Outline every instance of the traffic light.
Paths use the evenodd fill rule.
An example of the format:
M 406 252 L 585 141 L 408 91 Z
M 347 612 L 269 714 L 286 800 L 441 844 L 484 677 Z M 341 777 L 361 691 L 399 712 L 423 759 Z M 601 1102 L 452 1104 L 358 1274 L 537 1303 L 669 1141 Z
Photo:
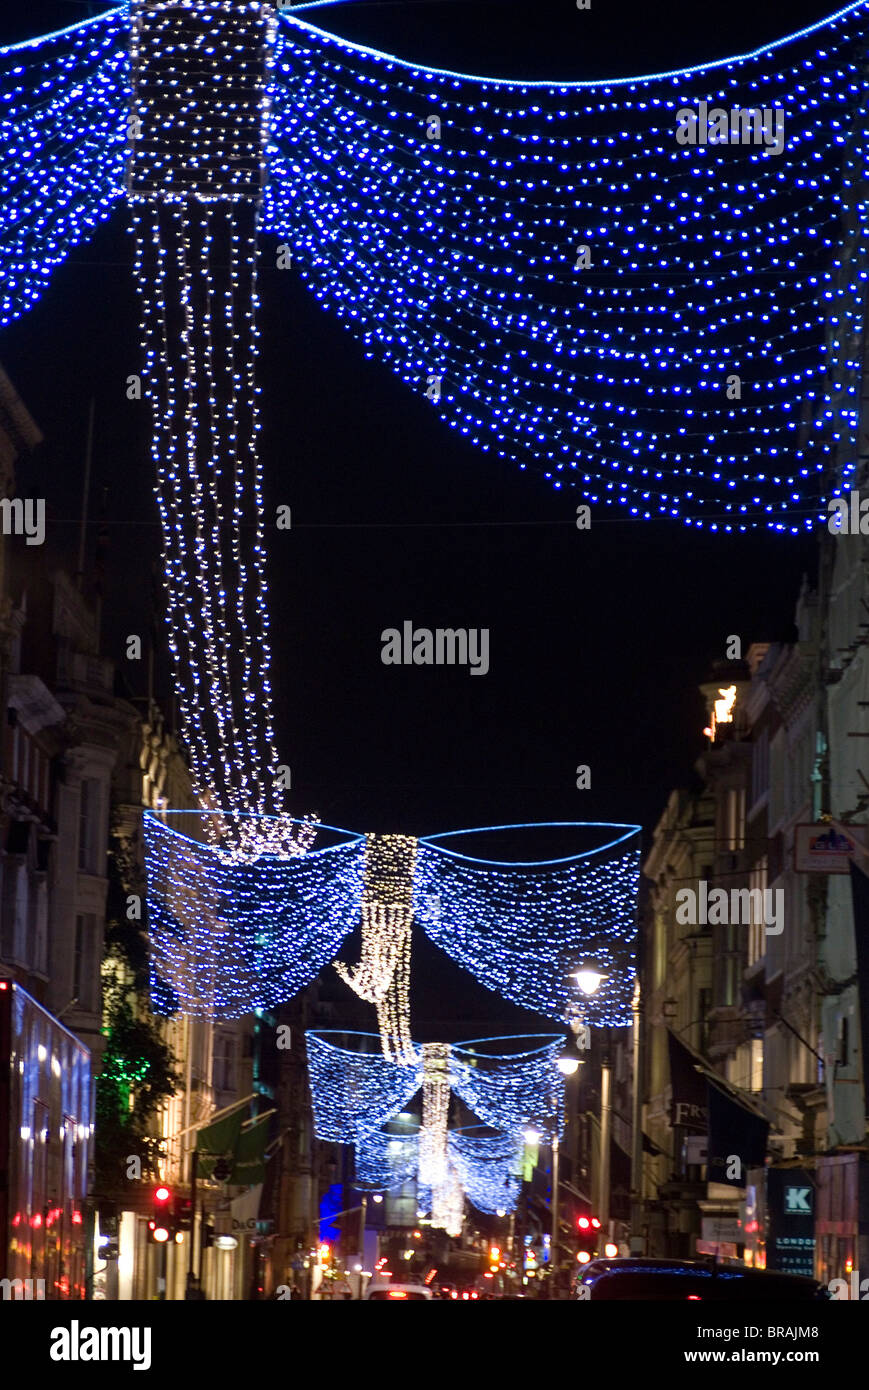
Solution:
M 153 1214 L 148 1224 L 151 1239 L 160 1244 L 164 1244 L 170 1240 L 174 1233 L 172 1202 L 172 1194 L 169 1188 L 164 1185 L 160 1185 L 154 1190 L 152 1202 Z
M 193 1201 L 191 1197 L 176 1195 L 173 1206 L 173 1224 L 176 1232 L 191 1230 L 193 1214 Z
M 600 1220 L 589 1213 L 578 1216 L 576 1221 L 577 1233 L 580 1245 L 578 1256 L 580 1263 L 586 1263 L 587 1259 L 582 1258 L 584 1254 L 589 1258 L 599 1255 L 599 1245 L 601 1238 L 601 1225 Z

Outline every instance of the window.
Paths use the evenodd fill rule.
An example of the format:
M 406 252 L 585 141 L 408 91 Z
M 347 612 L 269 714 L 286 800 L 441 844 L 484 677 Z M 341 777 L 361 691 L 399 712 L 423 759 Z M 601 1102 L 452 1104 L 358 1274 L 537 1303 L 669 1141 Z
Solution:
M 768 860 L 766 856 L 759 860 L 750 873 L 750 906 L 751 916 L 749 928 L 748 965 L 752 965 L 766 954 L 766 942 L 764 909 L 768 878 Z
M 73 997 L 81 1002 L 82 982 L 84 974 L 85 930 L 84 916 L 80 915 L 76 915 L 73 980 Z
M 75 945 L 73 979 L 73 997 L 77 999 L 79 1008 L 86 1011 L 93 1011 L 95 1007 L 95 984 L 93 962 L 96 928 L 96 918 L 93 913 L 76 916 Z
M 728 851 L 737 851 L 744 848 L 745 805 L 745 792 L 743 788 L 729 788 L 727 792 L 726 809 L 726 839 Z
M 215 1043 L 214 1072 L 214 1085 L 216 1090 L 223 1091 L 233 1091 L 235 1087 L 235 1040 L 225 1035 L 219 1035 Z
M 760 1092 L 763 1088 L 763 1040 L 756 1038 L 751 1040 L 751 1051 L 750 1064 L 751 1068 L 750 1087 L 751 1092 Z
M 100 806 L 100 785 L 95 779 L 84 779 L 81 784 L 80 795 L 78 869 L 88 873 L 99 873 L 99 868 L 97 847 L 98 843 Z
M 752 805 L 756 804 L 767 792 L 769 788 L 769 735 L 768 730 L 764 730 L 754 744 L 752 768 Z

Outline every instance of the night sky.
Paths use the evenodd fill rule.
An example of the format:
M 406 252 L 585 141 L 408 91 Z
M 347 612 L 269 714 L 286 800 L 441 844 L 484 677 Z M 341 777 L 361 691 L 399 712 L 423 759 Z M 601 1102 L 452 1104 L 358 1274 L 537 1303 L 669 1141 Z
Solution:
M 438 421 L 435 409 L 363 356 L 351 337 L 314 303 L 291 271 L 277 272 L 270 247 L 261 272 L 263 454 L 268 515 L 280 502 L 292 506 L 293 530 L 269 533 L 269 571 L 279 752 L 293 774 L 293 809 L 354 829 L 422 834 L 494 823 L 580 819 L 637 822 L 650 831 L 672 787 L 685 784 L 703 747 L 704 706 L 697 689 L 733 632 L 750 641 L 789 639 L 801 576 L 815 573 L 815 545 L 789 536 L 701 536 L 676 523 L 628 521 L 618 512 L 594 506 L 590 533 L 574 528 L 579 493 L 556 493 L 543 478 L 477 451 Z M 125 400 L 125 377 L 141 368 L 130 239 L 124 211 L 64 264 L 38 307 L 2 334 L 0 360 L 47 438 L 34 461 L 19 472 L 18 493 L 47 497 L 50 553 L 74 558 L 79 523 L 88 401 L 96 400 L 96 424 L 90 521 L 103 505 L 108 528 L 104 648 L 127 672 L 130 694 L 145 694 L 145 674 L 123 660 L 123 637 L 149 631 L 150 573 L 160 549 L 152 492 L 147 407 Z M 515 77 L 605 77 L 662 70 L 748 50 L 831 12 L 820 3 L 787 6 L 655 4 L 634 8 L 598 0 L 583 14 L 572 3 L 426 3 L 386 0 L 306 13 L 325 28 L 434 66 Z M 409 619 L 424 627 L 489 627 L 490 672 L 473 678 L 465 668 L 386 667 L 380 661 L 380 631 Z M 414 1014 L 417 1035 L 436 1032 L 460 972 L 415 937 Z M 6 42 L 50 30 L 103 8 L 62 0 L 3 15 L 0 34 Z M 500 1032 L 523 1026 L 520 1012 L 477 989 L 454 994 L 460 1009 L 489 1014 Z M 592 790 L 575 790 L 575 767 L 591 764 Z

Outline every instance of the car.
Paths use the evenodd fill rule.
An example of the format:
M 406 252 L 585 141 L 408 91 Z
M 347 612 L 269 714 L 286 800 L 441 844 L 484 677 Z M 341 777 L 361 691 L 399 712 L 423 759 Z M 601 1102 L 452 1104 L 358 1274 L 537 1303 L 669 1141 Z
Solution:
M 431 1290 L 428 1286 L 421 1284 L 384 1282 L 384 1281 L 369 1283 L 364 1295 L 364 1301 L 430 1301 L 433 1295 Z
M 732 1301 L 824 1301 L 830 1296 L 824 1285 L 809 1277 L 697 1259 L 676 1260 L 633 1257 L 593 1259 L 578 1272 L 573 1290 L 573 1298 L 583 1300 Z

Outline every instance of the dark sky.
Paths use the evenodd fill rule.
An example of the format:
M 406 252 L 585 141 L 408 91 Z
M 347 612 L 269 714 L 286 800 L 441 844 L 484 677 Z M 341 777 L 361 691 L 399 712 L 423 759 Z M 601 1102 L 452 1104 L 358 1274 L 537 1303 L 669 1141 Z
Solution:
M 269 569 L 280 753 L 293 770 L 294 808 L 355 829 L 425 833 L 496 823 L 574 819 L 636 821 L 649 829 L 703 747 L 704 710 L 697 688 L 732 632 L 749 641 L 788 637 L 801 576 L 815 569 L 815 545 L 789 536 L 700 536 L 675 523 L 630 521 L 596 507 L 589 534 L 574 529 L 575 496 L 471 448 L 377 364 L 364 361 L 355 342 L 308 297 L 291 272 L 265 272 L 261 281 L 264 459 L 268 512 L 281 502 L 292 506 L 293 530 L 270 535 Z M 117 658 L 123 635 L 147 630 L 148 574 L 158 549 L 144 406 L 125 401 L 124 378 L 140 366 L 129 237 L 123 213 L 62 267 L 40 305 L 2 335 L 0 359 L 47 437 L 19 491 L 49 498 L 53 536 L 75 545 L 88 400 L 97 402 L 92 517 L 105 487 L 109 533 L 105 642 Z M 323 26 L 430 64 L 512 76 L 601 77 L 659 70 L 747 50 L 825 15 L 825 5 L 791 4 L 782 13 L 746 2 L 715 6 L 653 3 L 635 9 L 606 0 L 579 14 L 572 3 L 397 3 L 387 0 L 306 14 Z M 481 679 L 460 668 L 385 667 L 380 661 L 380 631 L 408 619 L 418 626 L 489 627 L 492 669 Z M 4 14 L 0 34 L 8 42 L 86 16 L 89 7 L 65 0 Z M 575 790 L 575 767 L 591 765 L 592 790 Z M 134 672 L 133 693 L 144 693 L 144 676 Z

